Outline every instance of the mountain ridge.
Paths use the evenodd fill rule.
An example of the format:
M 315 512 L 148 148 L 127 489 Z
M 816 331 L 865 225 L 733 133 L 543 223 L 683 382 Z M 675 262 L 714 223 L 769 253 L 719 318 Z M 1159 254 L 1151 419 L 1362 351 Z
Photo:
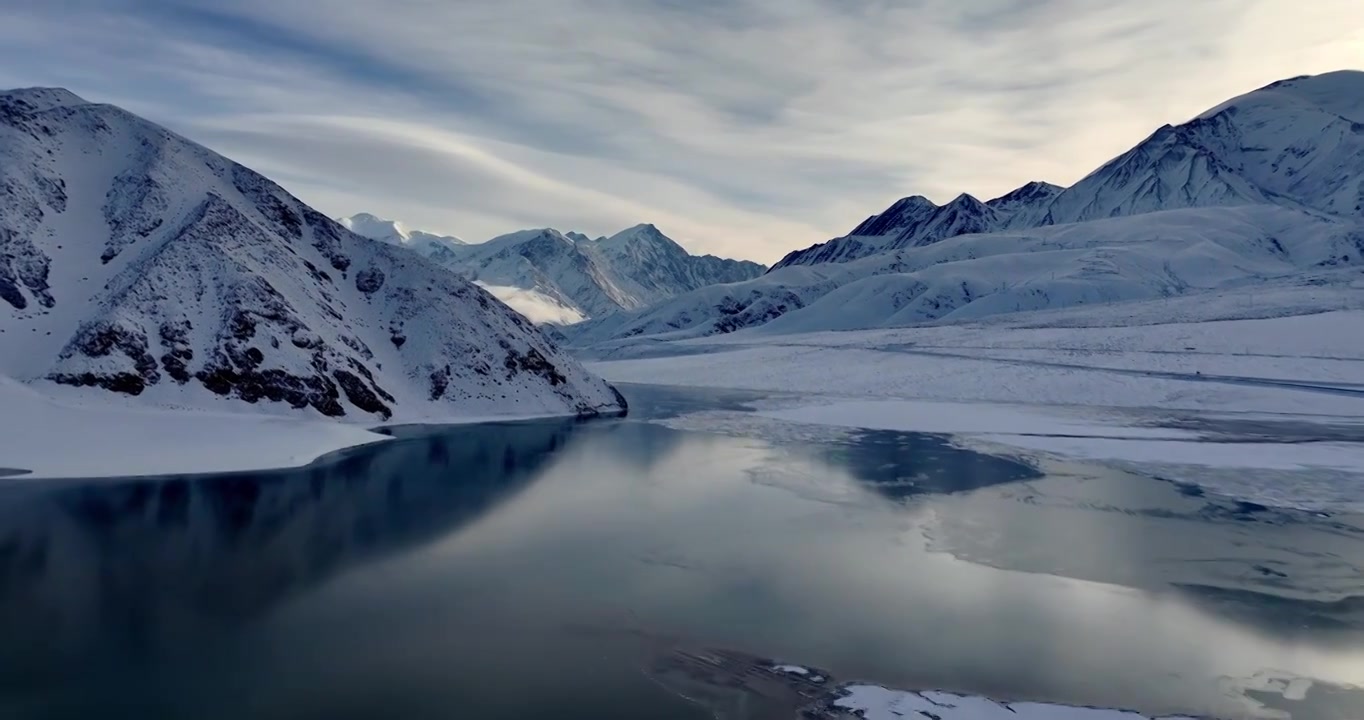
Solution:
M 854 329 L 972 320 L 991 315 L 1098 303 L 1139 301 L 1267 283 L 1347 289 L 1358 276 L 1364 253 L 1364 125 L 1351 118 L 1364 116 L 1364 72 L 1345 71 L 1280 81 L 1222 103 L 1183 124 L 1163 126 L 1067 188 L 1036 181 L 984 203 L 966 193 L 940 206 L 921 196 L 907 196 L 857 225 L 851 234 L 793 252 L 757 280 L 690 293 L 639 312 L 586 322 L 567 333 L 578 347 L 623 342 L 635 337 L 678 338 L 717 334 L 769 325 L 762 333 Z
M 936 216 L 961 198 L 940 207 L 920 195 L 904 198 L 855 227 L 849 234 L 787 255 L 768 271 L 796 264 L 846 261 L 978 231 L 1013 230 L 1143 213 L 1157 210 L 1264 203 L 1287 204 L 1338 215 L 1358 215 L 1364 208 L 1364 182 L 1356 170 L 1364 165 L 1364 89 L 1364 72 L 1347 70 L 1278 81 L 1220 103 L 1180 125 L 1164 125 L 1130 149 L 1105 163 L 1068 188 L 1033 181 L 986 204 L 998 210 L 1008 206 L 1008 213 L 994 219 L 982 214 L 970 223 L 943 224 Z M 1311 148 L 1327 146 L 1325 154 L 1344 158 L 1335 164 L 1314 163 Z
M 624 310 L 636 310 L 706 285 L 751 279 L 766 269 L 761 264 L 706 255 L 693 255 L 651 223 L 642 223 L 613 234 L 593 239 L 579 232 L 562 232 L 553 228 L 536 228 L 507 233 L 481 243 L 467 244 L 439 254 L 410 247 L 471 281 L 477 282 L 534 321 L 552 324 L 567 324 Z M 381 232 L 374 239 L 385 241 Z

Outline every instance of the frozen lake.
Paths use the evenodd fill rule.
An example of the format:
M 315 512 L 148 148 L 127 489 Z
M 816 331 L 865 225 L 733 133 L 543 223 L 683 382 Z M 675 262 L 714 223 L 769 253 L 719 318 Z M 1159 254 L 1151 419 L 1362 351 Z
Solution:
M 1364 681 L 1364 517 L 1274 509 L 1218 498 L 1162 481 L 1079 464 L 1034 466 L 953 447 L 940 436 L 901 432 L 706 432 L 677 421 L 696 411 L 745 412 L 748 394 L 626 387 L 634 415 L 626 420 L 398 429 L 399 440 L 349 451 L 318 466 L 280 472 L 80 482 L 0 479 L 0 716 L 44 718 L 135 717 L 252 718 L 705 718 L 708 712 L 650 680 L 641 670 L 673 642 L 730 648 L 892 687 L 1182 715 L 1309 720 L 1364 717 L 1364 692 L 1345 686 Z

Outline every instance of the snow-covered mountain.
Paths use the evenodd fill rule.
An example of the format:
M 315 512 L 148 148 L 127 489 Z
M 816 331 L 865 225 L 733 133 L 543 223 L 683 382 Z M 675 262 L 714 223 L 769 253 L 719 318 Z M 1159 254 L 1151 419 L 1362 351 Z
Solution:
M 1187 209 L 1024 230 L 960 236 L 939 243 L 883 253 L 852 261 L 783 268 L 752 281 L 708 288 L 679 296 L 640 313 L 616 315 L 568 328 L 574 345 L 591 345 L 640 336 L 697 337 L 764 325 L 760 332 L 799 332 L 853 329 L 973 320 L 993 315 L 1111 302 L 1145 300 L 1266 283 L 1309 283 L 1346 286 L 1359 279 L 1364 262 L 1364 227 L 1346 220 L 1269 205 Z
M 570 338 L 579 346 L 644 335 L 707 335 L 770 323 L 766 332 L 864 328 L 980 318 L 987 315 L 1106 302 L 1147 299 L 1263 283 L 1346 283 L 1358 278 L 1364 254 L 1364 73 L 1349 71 L 1282 81 L 1229 101 L 1178 127 L 1166 126 L 1067 189 L 1036 182 L 984 203 L 966 194 L 941 207 L 920 196 L 904 198 L 858 225 L 849 235 L 789 255 L 759 279 L 685 294 L 640 312 L 593 321 L 571 329 Z
M 86 393 L 137 396 L 140 403 L 185 407 L 256 406 L 260 409 L 310 408 L 323 415 L 372 419 L 619 412 L 624 402 L 612 387 L 583 369 L 525 320 L 489 294 L 416 254 L 361 238 L 251 170 L 115 106 L 88 103 L 63 89 L 24 89 L 0 93 L 0 318 L 0 373 L 41 388 L 50 383 L 87 388 Z
M 906 198 L 857 226 L 847 236 L 786 255 L 772 270 L 790 265 L 848 261 L 877 253 L 935 242 L 961 234 L 1030 228 L 1175 209 L 1270 203 L 1359 218 L 1364 200 L 1364 72 L 1342 71 L 1281 81 L 1223 103 L 1180 126 L 1164 126 L 1133 148 L 1066 189 L 1035 182 L 983 204 L 966 194 L 941 207 L 920 196 Z
M 404 244 L 479 284 L 537 323 L 565 325 L 623 310 L 637 310 L 686 292 L 714 284 L 737 282 L 757 277 L 766 269 L 757 263 L 690 254 L 651 224 L 638 225 L 611 236 L 592 239 L 580 233 L 545 228 L 519 231 L 497 237 L 484 243 L 434 249 L 392 239 L 401 233 L 416 234 L 391 221 L 377 221 L 372 215 L 362 214 L 343 220 L 358 233 L 391 244 Z
M 404 224 L 398 221 L 383 219 L 368 213 L 361 213 L 337 219 L 339 223 L 356 234 L 390 244 L 409 248 L 424 256 L 441 260 L 451 259 L 467 243 L 458 237 L 437 235 L 421 231 L 408 229 Z

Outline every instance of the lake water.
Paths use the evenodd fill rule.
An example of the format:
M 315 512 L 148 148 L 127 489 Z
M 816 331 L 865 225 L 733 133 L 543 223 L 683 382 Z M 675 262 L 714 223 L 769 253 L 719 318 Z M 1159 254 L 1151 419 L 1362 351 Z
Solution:
M 82 482 L 0 481 L 0 718 L 704 718 L 708 714 L 649 680 L 639 668 L 676 643 L 736 649 L 900 687 L 1223 717 L 1364 718 L 1364 651 L 1364 519 L 1280 511 L 1208 497 L 1168 482 L 1076 466 L 1033 466 L 958 449 L 935 436 L 874 432 L 813 442 L 677 430 L 652 421 L 701 409 L 743 410 L 745 397 L 631 387 L 632 419 L 397 430 L 398 439 L 301 470 L 236 475 Z

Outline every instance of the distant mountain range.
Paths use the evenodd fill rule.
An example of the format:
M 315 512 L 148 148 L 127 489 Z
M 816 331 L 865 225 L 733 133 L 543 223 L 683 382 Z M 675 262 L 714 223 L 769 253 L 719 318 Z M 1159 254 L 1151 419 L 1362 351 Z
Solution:
M 1364 72 L 1344 71 L 1277 82 L 1217 106 L 1180 126 L 1165 126 L 1067 189 L 1037 181 L 985 203 L 965 193 L 942 207 L 920 196 L 906 197 L 856 226 L 849 234 L 787 255 L 760 279 L 683 294 L 648 309 L 585 323 L 569 333 L 576 344 L 602 343 L 645 335 L 677 337 L 716 334 L 765 324 L 770 332 L 865 328 L 973 319 L 1005 313 L 1161 297 L 1264 283 L 1305 282 L 1326 284 L 1354 282 L 1364 262 Z
M 115 106 L 89 103 L 65 90 L 33 88 L 0 93 L 0 374 L 40 388 L 54 384 L 86 388 L 85 393 L 134 395 L 142 402 L 179 407 L 268 406 L 373 420 L 503 415 L 615 413 L 625 409 L 619 393 L 556 348 L 545 335 L 483 290 L 416 255 L 362 238 L 247 168 Z M 454 239 L 413 234 L 393 225 L 396 242 L 435 254 L 460 247 Z
M 1104 165 L 1068 189 L 1037 181 L 985 203 L 965 193 L 942 207 L 920 196 L 907 197 L 855 227 L 848 235 L 786 256 L 772 268 L 854 260 L 876 253 L 926 245 L 959 235 L 1025 229 L 1186 208 L 1268 204 L 1358 218 L 1364 205 L 1364 134 L 1360 127 L 1364 113 L 1364 73 L 1345 71 L 1283 81 L 1220 105 L 1181 126 L 1163 126 L 1131 150 Z
M 760 276 L 767 269 L 758 263 L 691 254 L 651 224 L 641 224 L 608 237 L 590 239 L 586 235 L 547 228 L 519 231 L 476 244 L 406 229 L 400 222 L 383 220 L 364 212 L 339 221 L 359 234 L 387 243 L 407 247 L 479 284 L 535 322 L 565 325 L 623 310 L 639 310 L 675 296 L 710 285 L 739 282 Z

